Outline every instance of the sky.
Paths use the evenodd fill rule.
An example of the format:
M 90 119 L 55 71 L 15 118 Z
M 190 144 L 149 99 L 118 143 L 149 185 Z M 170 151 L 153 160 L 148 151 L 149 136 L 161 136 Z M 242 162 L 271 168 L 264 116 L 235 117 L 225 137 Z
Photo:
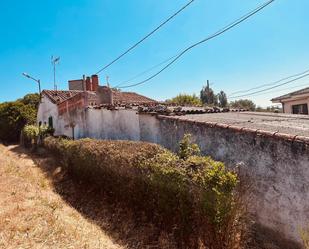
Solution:
M 23 71 L 41 80 L 43 89 L 53 89 L 53 74 L 51 60 L 52 55 L 61 57 L 56 73 L 58 89 L 67 89 L 67 81 L 81 78 L 83 74 L 90 75 L 95 73 L 185 4 L 190 0 L 47 0 L 1 1 L 0 27 L 2 32 L 0 43 L 0 67 L 1 81 L 0 102 L 15 100 L 29 93 L 38 91 L 36 83 L 22 76 Z M 127 89 L 158 100 L 165 100 L 180 93 L 199 94 L 202 87 L 209 79 L 215 92 L 224 90 L 227 94 L 265 84 L 309 69 L 309 27 L 309 0 L 276 0 L 273 4 L 237 27 L 218 37 L 191 50 L 171 67 L 157 77 L 143 85 Z M 99 75 L 101 84 L 105 84 L 107 75 L 112 86 L 122 83 L 174 55 L 190 45 L 206 37 L 265 2 L 261 0 L 196 0 L 188 8 L 126 56 Z M 248 97 L 261 106 L 271 105 L 270 98 L 309 86 L 309 77 L 303 79 L 254 97 Z M 161 68 L 157 68 L 127 83 L 136 83 L 146 78 Z

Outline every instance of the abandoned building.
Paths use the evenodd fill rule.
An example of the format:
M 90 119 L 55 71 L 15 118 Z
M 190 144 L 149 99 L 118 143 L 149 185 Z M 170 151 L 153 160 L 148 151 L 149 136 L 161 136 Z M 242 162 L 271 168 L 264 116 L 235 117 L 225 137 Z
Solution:
M 279 97 L 273 98 L 271 101 L 274 103 L 281 103 L 282 105 L 283 111 L 284 113 L 293 114 L 299 114 L 308 115 L 309 95 L 309 87 L 303 89 L 289 93 Z
M 69 137 L 76 137 L 78 138 L 87 136 L 87 125 L 85 122 L 85 109 L 94 108 L 110 108 L 114 106 L 120 106 L 126 108 L 130 108 L 141 105 L 146 106 L 156 105 L 157 101 L 133 92 L 122 92 L 118 90 L 110 88 L 109 86 L 100 86 L 98 76 L 93 74 L 91 77 L 69 81 L 69 90 L 64 91 L 54 90 L 43 90 L 38 111 L 37 121 L 39 125 L 47 125 L 55 129 L 55 135 L 65 135 Z M 93 122 L 98 122 L 99 120 L 94 119 Z
M 55 130 L 55 135 L 64 135 L 75 138 L 82 138 L 113 139 L 143 141 L 156 143 L 174 151 L 178 149 L 178 143 L 186 133 L 192 134 L 192 138 L 200 147 L 202 153 L 225 163 L 229 168 L 239 164 L 242 171 L 250 181 L 253 205 L 250 205 L 250 210 L 256 217 L 256 222 L 262 226 L 284 236 L 286 238 L 299 242 L 299 228 L 308 225 L 309 219 L 309 182 L 309 117 L 275 113 L 230 112 L 222 113 L 210 113 L 200 109 L 191 109 L 189 113 L 184 115 L 175 107 L 174 113 L 162 112 L 161 105 L 156 101 L 133 92 L 122 92 L 107 86 L 100 86 L 97 75 L 69 82 L 69 91 L 56 91 L 44 90 L 38 112 L 38 123 L 51 125 Z M 274 99 L 284 104 L 286 113 L 308 113 L 309 88 L 299 91 Z

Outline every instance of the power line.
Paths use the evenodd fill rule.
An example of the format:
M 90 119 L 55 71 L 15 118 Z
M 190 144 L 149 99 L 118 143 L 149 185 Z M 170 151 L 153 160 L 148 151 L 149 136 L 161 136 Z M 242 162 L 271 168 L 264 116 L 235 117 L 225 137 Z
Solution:
M 175 17 L 184 10 L 196 0 L 191 0 L 185 5 L 181 8 L 175 13 L 158 26 L 144 37 L 121 54 L 112 61 L 99 70 L 96 74 L 99 74 L 104 70 L 109 67 L 117 61 L 127 54 L 152 35 L 161 28 L 167 23 Z
M 146 79 L 140 82 L 133 84 L 125 86 L 119 87 L 122 88 L 127 88 L 137 86 L 145 83 L 151 80 L 171 66 L 173 64 L 181 57 L 187 52 L 195 47 L 212 39 L 224 33 L 238 25 L 257 13 L 275 1 L 276 0 L 270 0 L 255 9 L 247 14 L 238 19 L 206 38 L 194 44 L 187 48 L 177 55 L 175 59 L 174 59 L 168 64 L 159 71 L 153 75 Z
M 119 84 L 114 87 L 116 88 L 121 87 L 123 85 L 130 82 L 131 81 L 136 79 L 145 74 L 162 65 L 165 64 L 169 61 L 175 58 L 178 55 L 174 55 L 176 56 L 173 56 L 153 66 L 134 76 L 127 80 L 126 80 Z
M 283 83 L 275 86 L 271 87 L 261 90 L 248 94 L 242 95 L 237 96 L 229 98 L 229 99 L 233 99 L 238 98 L 251 96 L 255 94 L 265 92 L 265 91 L 273 89 L 290 83 L 294 82 L 298 80 L 309 76 L 309 73 L 304 75 L 289 81 Z
M 281 89 L 279 89 L 275 91 L 270 91 L 263 93 L 255 94 L 250 97 L 252 97 L 263 96 L 261 95 L 269 94 L 277 92 L 285 91 L 288 90 L 302 87 L 309 86 L 309 84 L 307 83 L 305 84 L 303 84 L 287 88 Z
M 229 97 L 233 97 L 233 95 L 241 93 L 244 93 L 259 89 L 265 87 L 273 85 L 289 79 L 294 78 L 298 76 L 302 75 L 309 72 L 309 69 L 305 71 L 304 72 L 295 74 L 284 78 L 274 82 L 261 85 L 262 86 L 258 86 L 250 89 L 245 90 L 241 90 L 230 94 Z

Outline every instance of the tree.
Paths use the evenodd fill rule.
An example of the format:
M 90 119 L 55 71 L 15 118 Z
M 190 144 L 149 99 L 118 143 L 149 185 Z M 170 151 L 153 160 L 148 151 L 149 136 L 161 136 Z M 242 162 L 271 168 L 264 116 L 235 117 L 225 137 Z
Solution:
M 213 90 L 211 89 L 209 85 L 209 81 L 207 81 L 207 85 L 203 87 L 200 93 L 200 97 L 203 104 L 210 105 L 216 105 L 218 104 L 218 100 L 216 95 L 215 95 Z
M 166 101 L 167 103 L 171 103 L 183 106 L 200 106 L 202 105 L 201 101 L 195 94 L 191 95 L 187 94 L 180 94 L 175 97 L 171 99 Z
M 35 124 L 36 122 L 37 109 L 39 102 L 39 94 L 31 94 L 27 95 L 23 98 L 13 102 L 8 102 L 0 103 L 0 140 L 8 142 L 17 142 L 19 139 L 20 133 L 23 128 L 26 124 Z
M 228 103 L 227 97 L 225 92 L 224 91 L 219 91 L 221 92 L 217 95 L 218 99 L 220 108 L 221 107 L 226 107 Z
M 251 111 L 255 111 L 256 107 L 255 103 L 252 101 L 248 99 L 241 99 L 239 100 L 238 100 L 230 102 L 230 106 L 233 108 L 237 108 L 246 109 Z
M 40 101 L 40 95 L 38 94 L 29 94 L 25 95 L 22 99 L 19 100 L 25 105 L 27 105 L 32 107 L 36 109 L 37 109 Z

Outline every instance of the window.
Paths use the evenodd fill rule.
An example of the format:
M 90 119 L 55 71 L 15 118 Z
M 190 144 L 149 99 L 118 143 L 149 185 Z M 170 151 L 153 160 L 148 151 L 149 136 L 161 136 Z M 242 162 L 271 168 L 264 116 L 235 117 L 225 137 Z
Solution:
M 294 105 L 292 106 L 292 110 L 293 114 L 303 114 L 308 115 L 308 105 L 306 104 L 301 104 L 299 105 Z
M 51 128 L 53 128 L 53 117 L 50 116 L 48 119 L 48 126 Z

